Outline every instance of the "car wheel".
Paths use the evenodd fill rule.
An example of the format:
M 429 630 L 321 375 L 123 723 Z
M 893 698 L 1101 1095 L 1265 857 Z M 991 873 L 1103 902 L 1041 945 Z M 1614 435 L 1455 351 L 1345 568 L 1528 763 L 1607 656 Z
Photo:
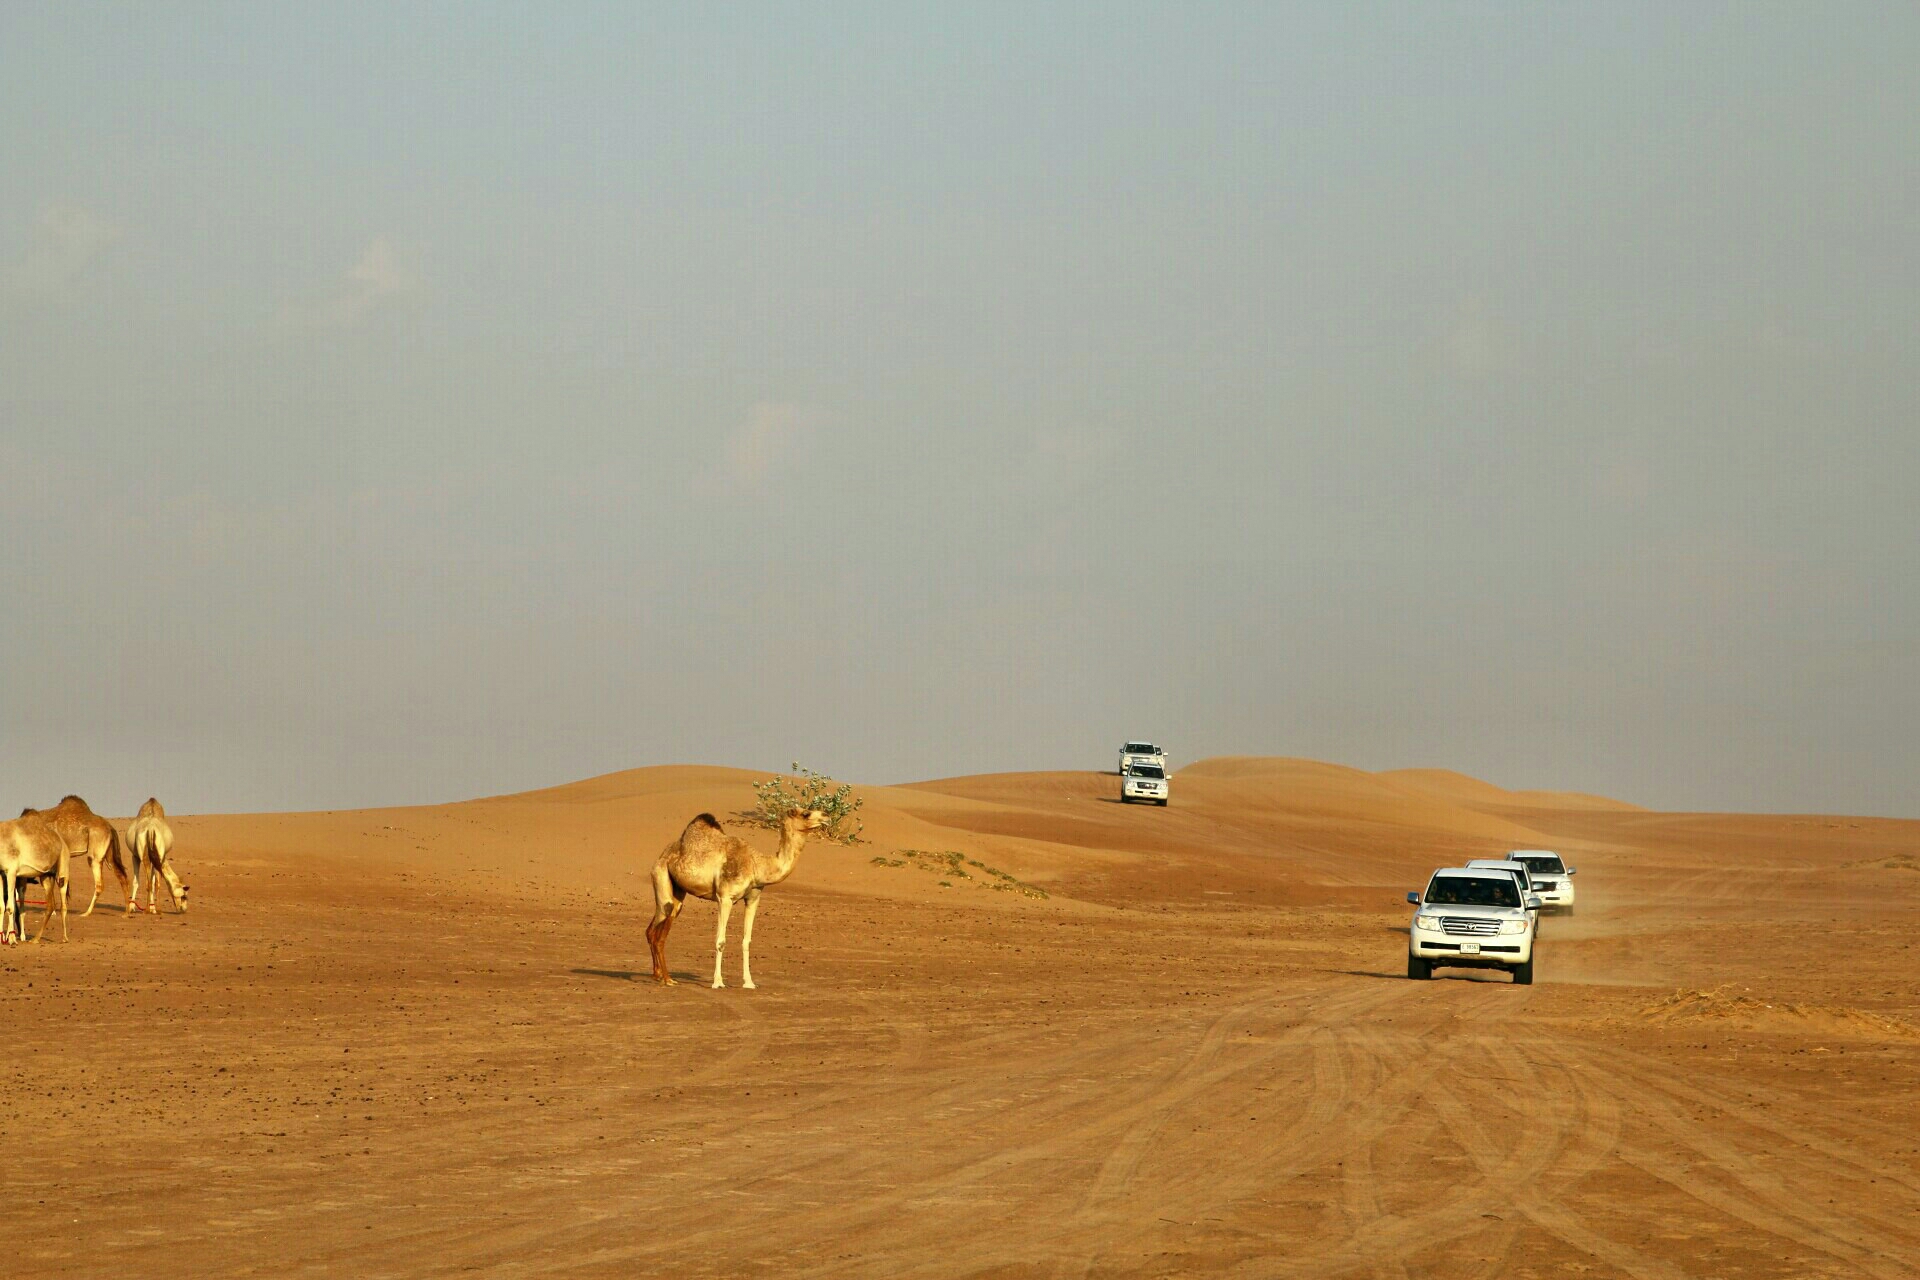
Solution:
M 1569 903 L 1564 909 L 1564 913 L 1568 916 L 1573 916 L 1575 913 L 1575 907 Z
M 1531 958 L 1526 962 L 1513 970 L 1513 980 L 1516 985 L 1532 985 L 1534 973 L 1534 964 Z
M 1407 978 L 1414 980 L 1430 980 L 1432 973 L 1432 961 L 1414 955 L 1410 953 L 1408 957 L 1407 968 Z
M 1168 801 L 1165 799 L 1158 799 L 1157 804 L 1161 807 L 1166 807 Z

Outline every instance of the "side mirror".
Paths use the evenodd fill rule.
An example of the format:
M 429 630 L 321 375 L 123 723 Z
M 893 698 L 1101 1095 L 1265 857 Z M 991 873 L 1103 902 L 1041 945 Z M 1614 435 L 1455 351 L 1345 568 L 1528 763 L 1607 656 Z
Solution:
M 1566 873 L 1569 877 L 1577 873 L 1577 869 L 1568 867 Z
M 1416 892 L 1408 892 L 1406 895 L 1406 901 L 1417 906 L 1420 902 L 1420 895 Z
M 1527 909 L 1532 910 L 1539 910 L 1543 905 L 1542 900 L 1538 895 L 1530 894 L 1525 897 L 1525 904 Z

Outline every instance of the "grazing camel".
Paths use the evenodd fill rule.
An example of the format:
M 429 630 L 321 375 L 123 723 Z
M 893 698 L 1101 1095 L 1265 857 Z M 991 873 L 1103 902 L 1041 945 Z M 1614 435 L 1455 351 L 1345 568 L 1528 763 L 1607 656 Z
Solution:
M 135 888 L 123 859 L 120 837 L 112 824 L 92 811 L 84 800 L 70 793 L 50 810 L 22 809 L 21 817 L 37 814 L 46 819 L 64 842 L 70 855 L 85 855 L 90 865 L 93 887 L 88 907 L 80 914 L 83 918 L 91 914 L 98 899 L 103 880 L 103 863 L 109 863 L 127 896 L 126 913 L 131 914 L 135 909 L 134 898 Z
M 66 890 L 69 871 L 68 843 L 45 818 L 32 814 L 0 824 L 0 912 L 5 924 L 0 926 L 0 938 L 9 943 L 17 941 L 16 914 L 21 878 L 46 878 L 46 905 L 39 930 L 32 941 L 37 943 L 44 935 L 57 901 L 62 925 L 62 941 L 68 941 Z
M 666 939 L 689 894 L 718 903 L 713 988 L 724 988 L 722 965 L 728 920 L 735 901 L 745 901 L 742 943 L 742 987 L 753 990 L 749 953 L 755 915 L 762 888 L 781 882 L 791 874 L 808 834 L 829 825 L 823 811 L 794 809 L 781 817 L 778 853 L 763 854 L 738 837 L 727 835 L 710 812 L 699 814 L 659 856 L 652 872 L 656 911 L 646 932 L 652 955 L 654 979 L 661 984 L 675 985 L 666 963 Z
M 157 886 L 163 877 L 179 913 L 186 913 L 189 887 L 182 883 L 169 861 L 174 835 L 158 800 L 150 797 L 141 807 L 128 829 L 126 843 L 134 874 L 134 892 L 137 897 L 140 873 L 144 870 L 147 877 L 148 914 L 157 914 Z

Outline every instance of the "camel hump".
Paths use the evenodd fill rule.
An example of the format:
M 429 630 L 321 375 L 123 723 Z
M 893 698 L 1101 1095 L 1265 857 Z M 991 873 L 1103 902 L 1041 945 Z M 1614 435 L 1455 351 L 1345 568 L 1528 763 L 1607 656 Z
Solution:
M 84 806 L 87 804 L 82 798 L 75 794 L 70 793 L 63 797 L 60 803 L 65 804 L 71 802 Z
M 686 830 L 690 831 L 700 828 L 710 829 L 716 832 L 723 832 L 723 827 L 711 812 L 703 812 L 691 820 L 688 824 Z

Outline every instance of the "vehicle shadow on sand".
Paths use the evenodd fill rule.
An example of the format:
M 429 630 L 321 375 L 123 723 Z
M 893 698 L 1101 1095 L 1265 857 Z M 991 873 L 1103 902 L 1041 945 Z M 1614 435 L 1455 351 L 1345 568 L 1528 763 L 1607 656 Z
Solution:
M 1507 980 L 1499 976 L 1471 971 L 1452 971 L 1445 973 L 1435 972 L 1429 981 L 1458 981 L 1472 983 L 1487 983 L 1504 984 Z M 1365 978 L 1403 982 L 1413 981 L 1402 971 L 1391 971 L 1387 972 L 1337 969 L 1322 972 Z

